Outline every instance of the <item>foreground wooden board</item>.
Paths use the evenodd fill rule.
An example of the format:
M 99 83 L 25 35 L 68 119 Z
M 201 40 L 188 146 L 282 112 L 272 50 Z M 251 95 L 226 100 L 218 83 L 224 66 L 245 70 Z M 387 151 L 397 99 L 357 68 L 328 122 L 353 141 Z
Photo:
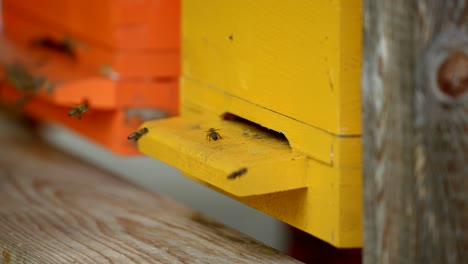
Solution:
M 6 133 L 0 132 L 0 241 L 0 263 L 300 263 L 239 233 L 206 218 L 199 214 L 164 197 L 141 189 L 47 146 L 39 143 L 37 139 L 2 136 Z

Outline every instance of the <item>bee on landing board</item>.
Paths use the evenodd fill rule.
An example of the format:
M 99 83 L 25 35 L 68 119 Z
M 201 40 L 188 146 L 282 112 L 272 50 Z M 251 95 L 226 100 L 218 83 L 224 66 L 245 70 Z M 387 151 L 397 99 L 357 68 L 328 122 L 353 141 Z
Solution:
M 211 128 L 208 130 L 204 132 L 207 132 L 206 137 L 207 140 L 211 141 L 212 139 L 216 141 L 216 140 L 221 139 L 222 139 L 221 135 L 217 132 L 219 129 Z
M 68 116 L 70 117 L 77 116 L 78 119 L 81 120 L 81 115 L 86 112 L 88 111 L 89 106 L 86 100 L 84 103 L 79 105 L 75 107 L 69 112 Z
M 247 173 L 248 169 L 244 167 L 245 168 L 242 168 L 238 170 L 233 172 L 227 176 L 227 179 L 236 179 L 236 178 L 241 176 Z
M 134 132 L 127 137 L 128 140 L 132 140 L 136 141 L 144 135 L 148 133 L 149 132 L 148 128 L 144 127 Z

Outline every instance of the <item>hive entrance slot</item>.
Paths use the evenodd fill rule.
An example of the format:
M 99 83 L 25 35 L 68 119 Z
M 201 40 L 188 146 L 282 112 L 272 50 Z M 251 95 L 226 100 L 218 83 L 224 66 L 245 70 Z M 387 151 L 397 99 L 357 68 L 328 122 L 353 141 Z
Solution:
M 290 146 L 289 142 L 285 135 L 284 134 L 262 126 L 256 123 L 249 120 L 236 115 L 228 112 L 225 113 L 220 116 L 224 120 L 232 122 L 235 122 L 250 126 L 254 129 L 259 130 L 267 134 L 271 138 L 276 140 L 281 141 Z

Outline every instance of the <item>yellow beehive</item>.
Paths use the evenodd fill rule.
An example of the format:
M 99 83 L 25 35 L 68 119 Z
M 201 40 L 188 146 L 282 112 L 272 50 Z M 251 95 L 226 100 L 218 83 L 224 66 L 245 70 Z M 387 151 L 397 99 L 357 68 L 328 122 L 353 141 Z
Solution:
M 192 178 L 227 194 L 243 202 L 339 247 L 360 247 L 362 243 L 360 82 L 361 44 L 361 0 L 297 1 L 239 0 L 234 1 L 184 0 L 182 7 L 182 41 L 181 116 L 165 120 L 151 121 L 144 124 L 150 132 L 139 140 L 139 147 L 141 151 L 176 167 Z M 206 131 L 210 128 L 216 128 L 223 139 L 207 141 Z M 234 179 L 227 179 L 229 174 L 246 167 L 246 173 Z

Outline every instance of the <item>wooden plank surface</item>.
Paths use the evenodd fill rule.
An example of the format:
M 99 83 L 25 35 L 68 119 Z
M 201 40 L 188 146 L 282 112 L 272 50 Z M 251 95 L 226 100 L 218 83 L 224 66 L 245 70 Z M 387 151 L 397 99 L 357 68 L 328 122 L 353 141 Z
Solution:
M 468 102 L 468 1 L 437 1 L 433 0 L 407 1 L 369 0 L 365 2 L 364 26 L 363 101 L 364 197 L 365 216 L 364 262 L 369 264 L 386 263 L 468 263 Z
M 301 263 L 293 259 L 265 246 L 250 238 L 213 221 L 183 206 L 157 194 L 146 191 L 41 143 L 35 137 L 16 136 L 21 130 L 11 133 L 5 133 L 0 128 L 0 252 L 0 263 Z

